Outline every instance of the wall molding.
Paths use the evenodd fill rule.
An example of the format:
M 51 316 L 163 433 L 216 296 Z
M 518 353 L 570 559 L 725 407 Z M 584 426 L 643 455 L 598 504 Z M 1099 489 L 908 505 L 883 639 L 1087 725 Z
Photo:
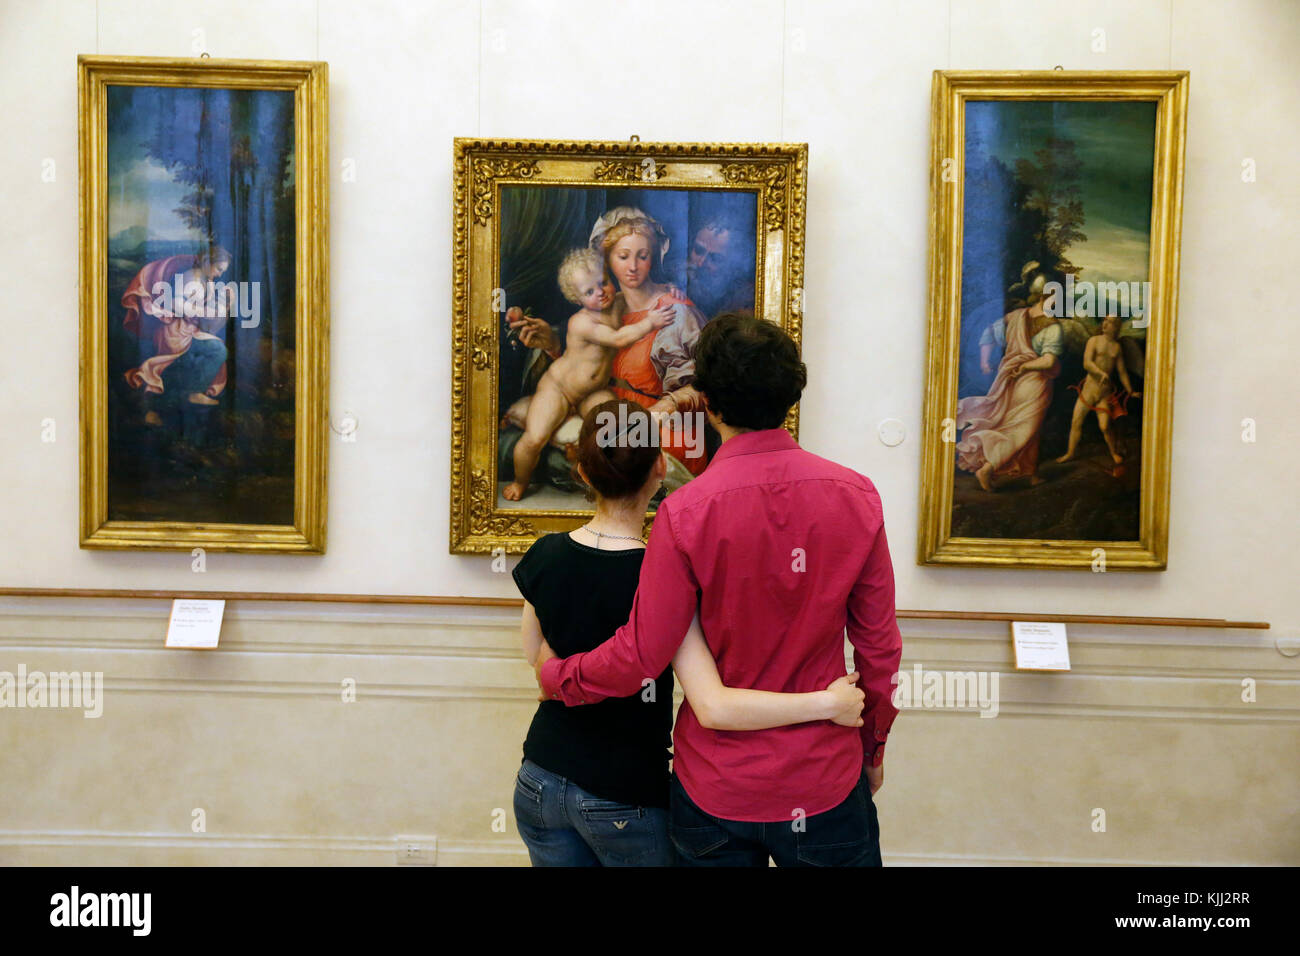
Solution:
M 267 608 L 228 614 L 218 651 L 176 651 L 161 647 L 166 628 L 165 607 L 117 607 L 107 616 L 85 602 L 47 616 L 0 605 L 0 670 L 16 671 L 20 661 L 30 670 L 104 672 L 107 714 L 116 695 L 318 698 L 323 702 L 339 702 L 344 678 L 356 680 L 357 701 L 503 701 L 532 704 L 536 693 L 532 675 L 518 648 L 516 615 L 496 609 L 471 609 L 469 613 L 404 609 L 357 612 L 331 606 L 287 611 Z M 1008 629 L 998 622 L 908 622 L 904 627 L 903 671 L 997 672 L 999 684 L 999 716 L 1207 721 L 1263 724 L 1300 723 L 1300 659 L 1282 657 L 1260 631 L 1226 639 L 1199 633 L 1191 644 L 1167 634 L 1130 642 L 1101 627 L 1078 627 L 1071 636 L 1073 671 L 1058 676 L 1014 671 Z M 1240 702 L 1242 679 L 1256 680 L 1257 703 Z M 974 710 L 906 708 L 910 712 L 970 717 Z
M 98 589 L 0 587 L 0 598 L 65 599 L 99 600 L 103 599 L 136 600 L 215 599 L 239 602 L 353 604 L 360 605 L 450 606 L 522 608 L 522 598 L 467 596 L 361 593 L 273 592 L 205 590 Z M 1061 612 L 1017 612 L 926 609 L 897 609 L 898 620 L 991 621 L 1054 621 L 1068 623 L 1152 627 L 1186 627 L 1221 629 L 1269 629 L 1269 622 L 1231 620 L 1220 618 L 1080 614 Z

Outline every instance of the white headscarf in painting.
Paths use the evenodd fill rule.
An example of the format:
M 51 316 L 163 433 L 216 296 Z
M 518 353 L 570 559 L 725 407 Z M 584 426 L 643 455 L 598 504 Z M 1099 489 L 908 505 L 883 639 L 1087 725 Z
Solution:
M 658 249 L 659 264 L 662 264 L 670 245 L 670 240 L 666 232 L 655 219 L 636 207 L 628 206 L 618 206 L 608 211 L 597 220 L 590 235 L 589 246 L 598 252 L 604 252 L 601 248 L 604 237 L 615 225 L 628 220 L 640 220 L 647 224 L 654 233 Z

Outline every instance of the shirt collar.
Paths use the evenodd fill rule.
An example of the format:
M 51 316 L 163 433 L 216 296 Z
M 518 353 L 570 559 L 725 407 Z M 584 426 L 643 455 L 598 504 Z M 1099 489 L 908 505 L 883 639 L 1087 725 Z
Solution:
M 783 427 L 739 433 L 727 441 L 724 441 L 709 464 L 733 456 L 781 451 L 799 448 L 798 443 Z

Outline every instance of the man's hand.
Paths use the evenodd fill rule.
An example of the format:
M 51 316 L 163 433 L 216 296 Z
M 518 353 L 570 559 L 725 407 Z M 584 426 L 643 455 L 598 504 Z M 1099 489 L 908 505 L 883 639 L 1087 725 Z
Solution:
M 867 766 L 863 768 L 868 781 L 870 793 L 874 796 L 883 785 L 884 777 L 884 768 L 883 763 L 876 767 Z
M 548 643 L 543 637 L 537 657 L 533 665 L 539 690 L 538 700 L 543 701 L 547 699 L 542 688 L 542 679 L 541 675 L 543 666 L 547 660 L 557 657 Z

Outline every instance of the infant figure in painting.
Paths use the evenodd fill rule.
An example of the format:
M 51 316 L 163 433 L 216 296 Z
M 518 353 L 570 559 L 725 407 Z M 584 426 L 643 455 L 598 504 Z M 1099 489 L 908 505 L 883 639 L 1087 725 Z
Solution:
M 616 397 L 608 387 L 615 353 L 673 322 L 672 307 L 654 309 L 643 320 L 620 327 L 613 309 L 615 294 L 601 254 L 587 247 L 570 252 L 559 268 L 558 282 L 566 299 L 582 307 L 568 319 L 565 352 L 545 371 L 529 404 L 523 433 L 513 451 L 514 479 L 502 492 L 507 500 L 520 500 L 526 491 L 540 454 L 555 431 L 572 412 L 584 417 L 589 409 Z
M 1118 338 L 1120 319 L 1114 315 L 1108 315 L 1103 320 L 1100 333 L 1092 336 L 1087 341 L 1082 363 L 1087 374 L 1078 386 L 1070 386 L 1080 394 L 1073 411 L 1067 451 L 1055 461 L 1065 462 L 1073 459 L 1081 436 L 1083 423 L 1089 411 L 1096 413 L 1099 426 L 1117 469 L 1124 460 L 1118 438 L 1110 428 L 1111 420 L 1127 413 L 1123 399 L 1114 384 L 1114 375 L 1118 376 L 1125 392 L 1134 398 L 1140 398 L 1142 393 L 1133 391 Z

